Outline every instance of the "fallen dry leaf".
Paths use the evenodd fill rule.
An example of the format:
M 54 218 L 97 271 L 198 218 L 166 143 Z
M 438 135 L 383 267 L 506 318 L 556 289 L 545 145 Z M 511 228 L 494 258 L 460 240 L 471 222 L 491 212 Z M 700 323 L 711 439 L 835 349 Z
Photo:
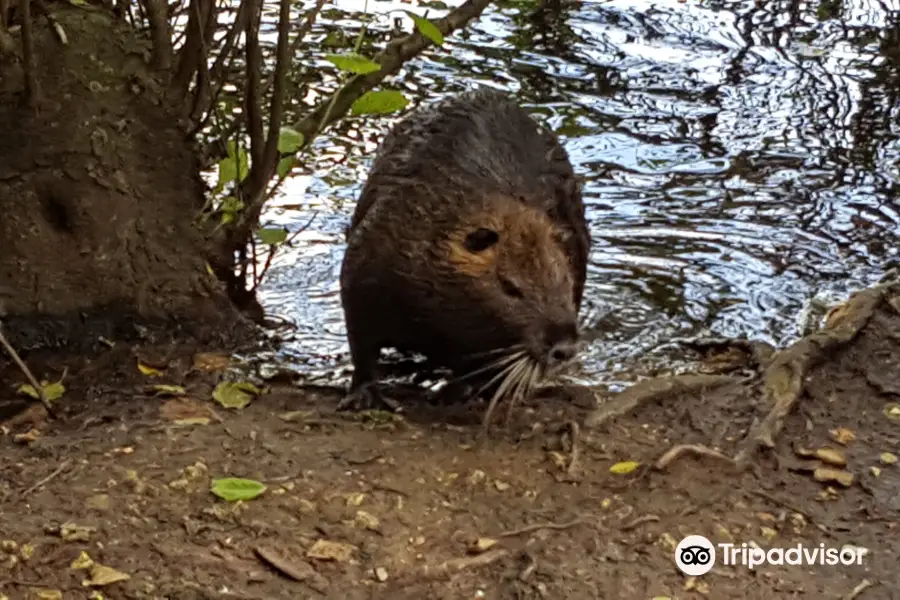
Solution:
M 815 456 L 820 460 L 828 464 L 842 467 L 846 465 L 846 459 L 840 451 L 826 447 L 824 448 L 820 448 L 815 451 Z
M 295 554 L 288 548 L 267 544 L 254 547 L 254 551 L 261 560 L 287 577 L 299 582 L 308 582 L 315 590 L 323 587 L 324 578 L 316 572 L 312 565 L 301 558 L 293 555 Z
M 496 539 L 479 537 L 473 543 L 468 546 L 467 551 L 473 554 L 480 554 L 494 547 L 498 542 Z
M 177 397 L 166 401 L 160 405 L 159 414 L 161 418 L 179 424 L 208 424 L 211 418 L 214 414 L 211 408 L 206 404 L 194 399 L 185 397 Z
M 41 434 L 39 430 L 32 428 L 27 433 L 18 434 L 13 437 L 13 440 L 15 443 L 25 445 L 36 441 Z
M 340 562 L 346 562 L 351 558 L 357 547 L 349 544 L 319 539 L 311 546 L 307 552 L 308 557 L 320 560 L 326 560 Z
M 842 445 L 846 445 L 855 440 L 857 435 L 852 430 L 842 427 L 829 431 L 833 440 Z
M 86 569 L 90 568 L 95 564 L 92 558 L 83 550 L 76 559 L 70 564 L 70 568 L 74 570 Z
M 378 518 L 371 514 L 365 511 L 360 510 L 356 512 L 355 519 L 355 523 L 362 528 L 377 532 L 380 528 L 380 523 Z
M 900 404 L 894 403 L 887 403 L 883 409 L 883 413 L 887 417 L 892 420 L 900 420 Z
M 794 446 L 793 449 L 795 454 L 800 457 L 805 458 L 810 458 L 814 456 L 815 452 L 811 449 L 800 446 Z
M 210 372 L 224 370 L 230 365 L 231 359 L 229 355 L 214 353 L 198 353 L 194 355 L 193 368 L 197 370 Z
M 90 569 L 90 577 L 82 583 L 84 585 L 94 587 L 102 587 L 130 579 L 130 575 L 107 566 L 95 564 Z
M 146 364 L 138 360 L 137 365 L 138 370 L 144 375 L 150 377 L 155 377 L 160 376 L 164 374 L 164 368 L 160 369 Z
M 612 465 L 609 469 L 610 472 L 616 474 L 628 474 L 636 470 L 640 466 L 640 462 L 634 461 L 624 461 Z
M 815 469 L 813 475 L 816 481 L 823 482 L 836 482 L 845 487 L 852 485 L 854 479 L 854 475 L 847 471 L 822 467 Z
M 70 522 L 64 524 L 60 527 L 59 534 L 62 539 L 68 542 L 80 541 L 85 542 L 89 541 L 91 534 L 97 530 L 94 527 L 78 525 Z

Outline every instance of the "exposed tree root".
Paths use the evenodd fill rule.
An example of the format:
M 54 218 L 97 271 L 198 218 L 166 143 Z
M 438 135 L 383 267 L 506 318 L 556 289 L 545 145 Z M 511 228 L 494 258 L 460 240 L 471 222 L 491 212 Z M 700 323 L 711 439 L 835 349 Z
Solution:
M 775 348 L 768 343 L 754 340 L 723 338 L 693 338 L 678 340 L 674 342 L 680 346 L 687 347 L 699 352 L 707 352 L 718 349 L 722 350 L 730 348 L 735 348 L 747 354 L 752 362 L 751 366 L 760 369 L 765 368 L 776 352 Z
M 738 466 L 743 467 L 749 463 L 760 449 L 774 447 L 776 438 L 783 428 L 785 419 L 795 406 L 804 389 L 804 381 L 811 369 L 833 352 L 850 342 L 866 325 L 885 296 L 886 286 L 877 286 L 859 292 L 850 298 L 845 304 L 830 312 L 824 328 L 802 339 L 776 354 L 763 374 L 763 396 L 766 406 L 771 407 L 768 414 L 760 421 L 755 423 L 746 437 L 734 459 Z
M 680 394 L 700 390 L 709 390 L 740 381 L 737 377 L 722 375 L 702 375 L 691 374 L 651 379 L 641 382 L 625 390 L 587 416 L 585 420 L 585 427 L 595 428 L 613 419 L 624 415 L 643 405 L 660 400 L 666 396 L 676 396 Z

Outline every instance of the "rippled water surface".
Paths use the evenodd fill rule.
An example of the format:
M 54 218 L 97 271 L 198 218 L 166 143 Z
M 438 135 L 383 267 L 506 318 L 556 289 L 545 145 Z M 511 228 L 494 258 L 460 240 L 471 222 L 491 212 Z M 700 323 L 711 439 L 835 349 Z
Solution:
M 589 380 L 615 384 L 672 366 L 679 359 L 659 350 L 672 338 L 696 335 L 739 336 L 786 344 L 798 335 L 797 316 L 814 295 L 835 298 L 876 281 L 897 257 L 900 226 L 900 6 L 897 1 L 751 2 L 613 0 L 568 5 L 557 24 L 527 20 L 531 2 L 504 3 L 491 7 L 474 26 L 412 62 L 391 81 L 414 99 L 412 105 L 485 84 L 508 90 L 561 137 L 579 174 L 586 178 L 585 198 L 594 239 L 585 302 L 586 335 L 591 344 L 583 357 L 583 373 Z M 349 366 L 338 284 L 346 226 L 378 143 L 395 117 L 350 119 L 317 142 L 312 160 L 285 185 L 264 219 L 294 231 L 310 225 L 273 263 L 260 295 L 266 309 L 295 323 L 280 357 L 313 379 L 344 382 Z M 322 17 L 306 50 L 321 58 L 329 31 L 356 34 L 363 3 L 342 0 Z M 398 11 L 414 5 L 372 1 L 371 32 L 390 32 Z M 303 100 L 313 102 L 335 87 L 326 67 L 314 73 Z

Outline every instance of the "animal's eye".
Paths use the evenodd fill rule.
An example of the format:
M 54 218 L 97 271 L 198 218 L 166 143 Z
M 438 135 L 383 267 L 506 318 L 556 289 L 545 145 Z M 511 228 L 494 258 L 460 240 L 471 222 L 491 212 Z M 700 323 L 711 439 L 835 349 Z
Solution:
M 501 277 L 500 282 L 502 288 L 505 294 L 511 297 L 516 298 L 524 298 L 524 294 L 519 287 L 507 278 Z
M 499 234 L 495 230 L 484 228 L 479 228 L 467 234 L 464 244 L 467 250 L 474 253 L 479 253 L 491 247 L 499 241 Z

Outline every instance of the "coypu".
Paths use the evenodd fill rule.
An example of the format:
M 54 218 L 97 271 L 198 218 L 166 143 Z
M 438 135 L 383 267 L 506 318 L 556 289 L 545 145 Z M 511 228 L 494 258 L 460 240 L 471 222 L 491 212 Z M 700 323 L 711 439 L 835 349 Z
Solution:
M 461 93 L 417 110 L 396 124 L 380 145 L 347 231 L 347 248 L 340 274 L 341 296 L 354 371 L 349 393 L 339 404 L 339 409 L 392 405 L 377 391 L 375 369 L 383 347 L 424 355 L 432 365 L 450 368 L 456 380 L 475 378 L 497 388 L 486 421 L 500 396 L 530 394 L 535 384 L 575 358 L 578 335 L 577 318 L 583 295 L 590 242 L 581 191 L 567 154 L 554 135 L 544 129 L 507 95 L 490 89 Z

